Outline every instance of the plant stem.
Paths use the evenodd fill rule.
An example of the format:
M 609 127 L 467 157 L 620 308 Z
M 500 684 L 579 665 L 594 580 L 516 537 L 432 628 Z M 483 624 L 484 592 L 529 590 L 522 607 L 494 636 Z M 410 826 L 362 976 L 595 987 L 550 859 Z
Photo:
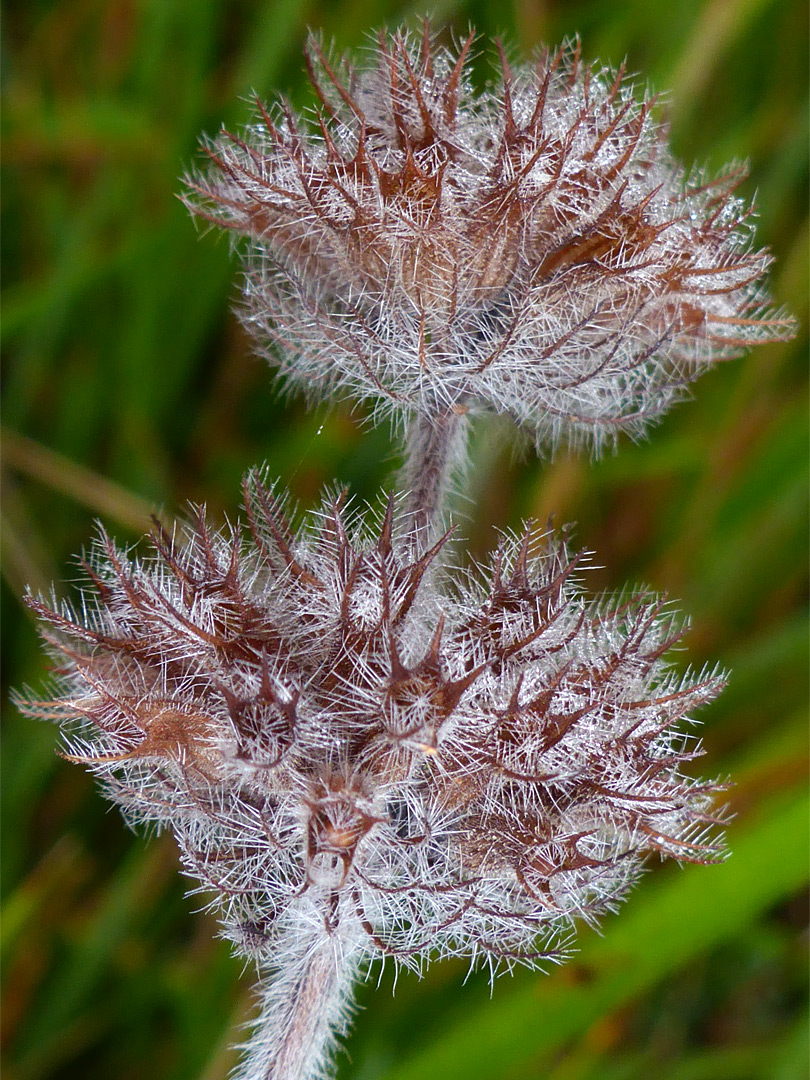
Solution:
M 463 412 L 447 411 L 431 415 L 419 414 L 411 419 L 407 432 L 405 450 L 405 460 L 401 474 L 401 485 L 406 493 L 405 510 L 411 514 L 411 531 L 413 535 L 427 534 L 425 539 L 431 540 L 439 528 L 448 497 L 451 491 L 453 473 L 463 464 L 467 427 L 467 422 Z
M 351 1010 L 351 990 L 359 968 L 360 950 L 343 949 L 341 939 L 319 932 L 316 937 L 295 926 L 287 935 L 294 940 L 279 943 L 277 971 L 270 979 L 261 983 L 262 1009 L 251 1038 L 245 1046 L 248 1051 L 233 1080 L 313 1080 L 326 1076 L 338 1038 L 346 1034 Z

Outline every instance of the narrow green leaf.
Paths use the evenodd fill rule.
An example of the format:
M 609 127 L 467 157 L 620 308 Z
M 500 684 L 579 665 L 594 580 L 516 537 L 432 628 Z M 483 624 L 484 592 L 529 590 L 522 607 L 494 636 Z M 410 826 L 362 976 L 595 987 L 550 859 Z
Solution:
M 584 946 L 576 964 L 584 974 L 583 981 L 540 976 L 510 993 L 500 984 L 492 1000 L 446 1032 L 438 1042 L 392 1069 L 386 1080 L 427 1080 L 462 1075 L 468 1080 L 491 1080 L 522 1060 L 557 1047 L 585 1031 L 601 1015 L 624 1004 L 707 949 L 740 933 L 761 913 L 796 890 L 808 878 L 808 794 L 804 791 L 793 791 L 772 802 L 757 819 L 732 837 L 733 855 L 722 867 L 693 867 L 648 883 L 643 892 L 609 925 L 605 938 L 591 938 Z

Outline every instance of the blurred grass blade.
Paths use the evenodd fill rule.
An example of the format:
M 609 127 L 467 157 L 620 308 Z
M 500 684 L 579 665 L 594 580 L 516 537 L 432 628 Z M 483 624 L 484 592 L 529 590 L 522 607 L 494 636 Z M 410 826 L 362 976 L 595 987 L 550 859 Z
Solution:
M 707 868 L 691 867 L 649 884 L 609 927 L 607 937 L 589 940 L 576 961 L 587 976 L 578 984 L 559 979 L 533 980 L 512 993 L 500 985 L 491 1002 L 469 1014 L 434 1043 L 390 1071 L 386 1080 L 428 1080 L 462 1075 L 467 1080 L 491 1080 L 532 1055 L 557 1049 L 589 1028 L 598 1017 L 625 1004 L 705 950 L 743 932 L 760 914 L 797 890 L 808 877 L 808 792 L 794 791 L 764 807 L 758 819 L 732 836 L 733 855 L 724 865 Z
M 155 509 L 151 504 L 111 481 L 28 438 L 8 430 L 4 430 L 0 442 L 3 464 L 45 484 L 61 494 L 71 497 L 97 513 L 136 531 L 143 532 L 148 526 Z

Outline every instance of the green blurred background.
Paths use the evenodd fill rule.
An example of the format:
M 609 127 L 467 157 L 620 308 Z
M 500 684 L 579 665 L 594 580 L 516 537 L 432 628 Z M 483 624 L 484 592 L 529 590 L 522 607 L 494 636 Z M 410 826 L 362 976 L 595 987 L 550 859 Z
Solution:
M 735 157 L 753 163 L 743 192 L 760 203 L 760 239 L 777 254 L 772 292 L 802 320 L 799 339 L 717 368 L 642 446 L 627 443 L 599 464 L 562 454 L 552 463 L 516 451 L 502 424 L 482 425 L 475 433 L 474 519 L 464 526 L 474 554 L 492 545 L 494 529 L 530 516 L 576 522 L 575 542 L 596 551 L 595 590 L 640 580 L 675 597 L 694 620 L 682 662 L 718 662 L 734 671 L 728 691 L 703 715 L 707 751 L 700 772 L 733 776 L 730 862 L 719 868 L 656 866 L 600 936 L 584 932 L 574 961 L 549 976 L 524 974 L 497 982 L 491 1002 L 485 977 L 464 978 L 463 964 L 437 964 L 423 982 L 404 976 L 392 998 L 392 972 L 360 991 L 362 1007 L 338 1071 L 343 1078 L 514 1080 L 798 1080 L 807 1076 L 807 307 L 807 11 L 801 0 L 530 1 L 448 3 L 431 7 L 438 23 L 500 34 L 524 52 L 579 32 L 586 58 L 627 63 L 667 97 L 676 153 L 716 169 Z M 228 308 L 238 293 L 238 268 L 224 239 L 198 235 L 175 196 L 181 171 L 196 160 L 198 133 L 247 122 L 251 89 L 266 97 L 281 89 L 304 104 L 300 52 L 306 25 L 320 27 L 342 47 L 359 45 L 370 28 L 425 11 L 385 0 L 59 0 L 8 0 L 3 45 L 3 606 L 4 688 L 41 684 L 46 667 L 20 592 L 77 578 L 73 555 L 90 541 L 96 516 L 124 541 L 141 535 L 153 506 L 173 515 L 187 499 L 206 500 L 213 514 L 235 513 L 242 470 L 264 459 L 307 506 L 334 476 L 369 498 L 389 479 L 397 457 L 386 430 L 369 430 L 346 407 L 307 413 L 298 400 L 282 401 Z M 108 808 L 85 773 L 55 756 L 56 729 L 24 720 L 4 705 L 2 892 L 3 1055 L 5 1080 L 221 1080 L 233 1064 L 235 1027 L 251 1015 L 250 983 L 178 876 L 172 838 L 134 838 Z

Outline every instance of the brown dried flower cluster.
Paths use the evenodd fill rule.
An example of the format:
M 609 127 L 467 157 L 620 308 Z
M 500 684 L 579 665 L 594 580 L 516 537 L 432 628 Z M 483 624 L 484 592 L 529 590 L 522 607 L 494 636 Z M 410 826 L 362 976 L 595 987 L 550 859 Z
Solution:
M 369 400 L 398 419 L 487 408 L 510 413 L 543 443 L 588 441 L 597 449 L 620 428 L 636 434 L 665 410 L 708 365 L 759 342 L 790 336 L 791 321 L 769 313 L 761 282 L 770 256 L 753 248 L 748 207 L 733 194 L 746 170 L 734 167 L 713 180 L 687 174 L 672 158 L 652 98 L 638 101 L 621 68 L 616 73 L 581 62 L 578 45 L 542 54 L 534 65 L 512 68 L 501 51 L 500 81 L 481 94 L 473 88 L 470 67 L 471 35 L 455 53 L 433 45 L 426 24 L 421 42 L 404 34 L 382 35 L 367 67 L 332 63 L 315 41 L 308 48 L 309 75 L 320 107 L 311 123 L 296 117 L 288 107 L 260 108 L 259 120 L 240 137 L 225 132 L 207 147 L 214 169 L 188 180 L 192 212 L 248 238 L 244 322 L 289 382 L 329 397 L 338 389 Z
M 621 899 L 650 851 L 698 862 L 715 860 L 723 848 L 707 837 L 713 786 L 685 777 L 679 769 L 700 750 L 679 728 L 679 722 L 718 691 L 718 676 L 681 677 L 670 672 L 665 654 L 679 634 L 661 602 L 643 595 L 608 604 L 587 599 L 572 577 L 578 561 L 547 539 L 538 548 L 530 533 L 504 542 L 486 573 L 442 586 L 434 563 L 447 538 L 424 551 L 397 524 L 392 502 L 373 536 L 337 502 L 326 502 L 311 524 L 294 533 L 273 493 L 253 475 L 245 485 L 250 533 L 212 531 L 200 510 L 182 539 L 157 532 L 147 560 L 130 559 L 103 534 L 89 570 L 92 587 L 82 599 L 82 616 L 32 600 L 61 669 L 60 690 L 47 701 L 28 703 L 29 713 L 62 721 L 70 731 L 67 753 L 93 770 L 130 820 L 173 827 L 187 872 L 214 893 L 227 937 L 264 964 L 294 969 L 322 945 L 341 953 L 351 978 L 362 961 L 387 956 L 417 969 L 432 956 L 458 954 L 495 964 L 552 959 L 575 918 L 594 919 Z

